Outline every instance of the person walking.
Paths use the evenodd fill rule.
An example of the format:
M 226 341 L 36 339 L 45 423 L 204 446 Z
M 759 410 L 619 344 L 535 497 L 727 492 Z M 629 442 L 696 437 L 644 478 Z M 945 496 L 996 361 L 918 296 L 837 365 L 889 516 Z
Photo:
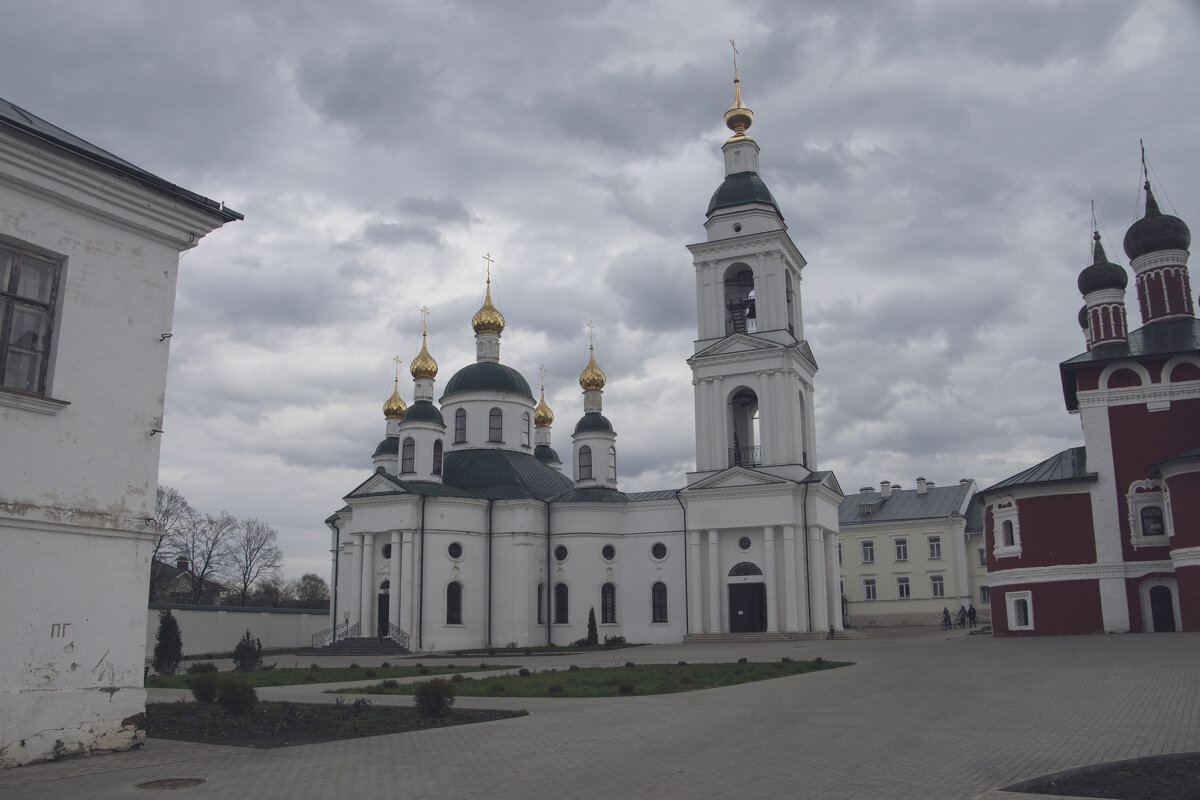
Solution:
M 976 610 L 972 604 L 970 604 L 967 611 L 967 618 L 969 627 L 976 628 L 977 614 Z

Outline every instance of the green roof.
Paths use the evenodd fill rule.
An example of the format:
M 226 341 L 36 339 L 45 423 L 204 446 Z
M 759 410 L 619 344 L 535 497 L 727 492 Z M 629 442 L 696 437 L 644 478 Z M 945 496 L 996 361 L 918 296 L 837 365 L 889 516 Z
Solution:
M 494 449 L 449 450 L 444 457 L 443 480 L 445 484 L 479 497 L 494 499 L 524 498 L 552 499 L 574 488 L 573 482 L 554 469 L 547 466 L 528 453 Z
M 990 494 L 1005 488 L 1075 481 L 1087 481 L 1094 482 L 1098 480 L 1098 474 L 1087 470 L 1085 447 L 1081 446 L 1065 450 L 1017 474 L 1003 480 L 983 490 L 979 494 Z
M 399 437 L 388 436 L 379 443 L 373 455 L 378 456 L 386 454 L 399 454 Z
M 403 421 L 407 422 L 412 421 L 423 421 L 432 422 L 444 426 L 444 421 L 441 413 L 428 399 L 415 402 L 407 408 Z
M 471 364 L 457 371 L 448 382 L 440 401 L 444 404 L 447 398 L 457 394 L 480 391 L 511 393 L 519 394 L 531 400 L 534 399 L 528 383 L 520 373 L 513 369 L 497 362 L 484 362 Z
M 574 430 L 576 434 L 584 432 L 599 431 L 614 432 L 610 421 L 600 413 L 596 412 L 588 412 L 583 415 L 578 422 Z
M 730 174 L 712 196 L 706 215 L 711 216 L 717 209 L 755 203 L 760 203 L 772 206 L 777 214 L 780 213 L 777 205 L 769 190 L 758 174 L 750 171 Z

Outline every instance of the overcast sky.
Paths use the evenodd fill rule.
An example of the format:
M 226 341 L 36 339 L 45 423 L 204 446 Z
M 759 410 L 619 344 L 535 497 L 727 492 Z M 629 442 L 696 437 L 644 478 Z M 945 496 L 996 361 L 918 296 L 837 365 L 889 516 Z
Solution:
M 569 460 L 571 430 L 583 407 L 577 378 L 587 359 L 587 321 L 595 321 L 598 361 L 609 377 L 603 405 L 616 430 L 625 490 L 679 488 L 694 465 L 693 400 L 687 359 L 696 333 L 694 271 L 685 244 L 703 240 L 706 203 L 722 179 L 723 113 L 732 101 L 730 37 L 737 39 L 744 102 L 754 111 L 761 170 L 807 263 L 801 289 L 806 335 L 817 358 L 817 456 L 848 493 L 887 478 L 911 489 L 918 474 L 943 485 L 968 476 L 987 486 L 1082 440 L 1078 418 L 1065 412 L 1056 364 L 1083 350 L 1076 277 L 1089 262 L 1092 199 L 1110 260 L 1128 266 L 1120 242 L 1139 211 L 1141 137 L 1161 206 L 1196 228 L 1200 221 L 1200 5 L 1190 0 L 831 2 L 644 2 L 175 2 L 128 0 L 8 3 L 0 33 L 0 96 L 162 177 L 245 213 L 182 257 L 159 476 L 202 510 L 264 519 L 279 529 L 290 575 L 329 571 L 327 517 L 372 470 L 371 453 L 385 432 L 381 406 L 392 390 L 393 354 L 403 358 L 401 393 L 412 402 L 408 364 L 420 348 L 420 306 L 429 305 L 429 349 L 441 367 L 438 386 L 475 357 L 470 319 L 483 298 L 485 252 L 495 257 L 493 296 L 507 319 L 500 356 L 535 385 L 543 362 L 557 450 Z

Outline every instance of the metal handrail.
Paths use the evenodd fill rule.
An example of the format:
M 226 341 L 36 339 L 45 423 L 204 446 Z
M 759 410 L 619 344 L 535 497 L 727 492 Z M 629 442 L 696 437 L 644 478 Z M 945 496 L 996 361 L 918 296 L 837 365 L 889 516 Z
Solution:
M 736 466 L 745 465 L 752 466 L 761 464 L 761 457 L 760 446 L 756 446 L 729 448 L 729 462 L 730 466 Z
M 386 638 L 393 640 L 402 647 L 408 649 L 411 639 L 411 635 L 393 624 L 389 623 L 388 630 Z
M 351 638 L 357 635 L 360 627 L 357 622 L 353 626 L 347 621 L 340 624 L 317 632 L 312 635 L 311 640 L 313 648 L 324 646 L 328 643 L 334 642 L 340 639 Z

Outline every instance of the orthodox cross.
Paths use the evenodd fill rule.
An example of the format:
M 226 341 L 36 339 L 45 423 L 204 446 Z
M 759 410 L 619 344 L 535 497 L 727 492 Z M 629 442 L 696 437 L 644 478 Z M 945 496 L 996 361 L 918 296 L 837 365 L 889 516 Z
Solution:
M 393 358 L 394 366 L 394 379 L 398 384 L 398 376 L 401 363 L 401 359 L 397 353 Z
M 422 334 L 424 338 L 427 332 L 427 320 L 430 313 L 427 306 L 422 306 L 420 310 L 422 317 Z
M 539 364 L 540 380 L 540 384 L 542 392 L 544 393 L 544 385 L 546 369 L 543 362 Z
M 490 255 L 490 251 L 482 257 L 487 263 L 487 279 L 490 284 L 490 268 L 494 260 Z
M 733 61 L 735 76 L 735 81 L 738 77 L 737 62 L 737 56 L 739 52 L 736 46 L 735 40 L 731 38 L 730 43 L 733 50 Z

